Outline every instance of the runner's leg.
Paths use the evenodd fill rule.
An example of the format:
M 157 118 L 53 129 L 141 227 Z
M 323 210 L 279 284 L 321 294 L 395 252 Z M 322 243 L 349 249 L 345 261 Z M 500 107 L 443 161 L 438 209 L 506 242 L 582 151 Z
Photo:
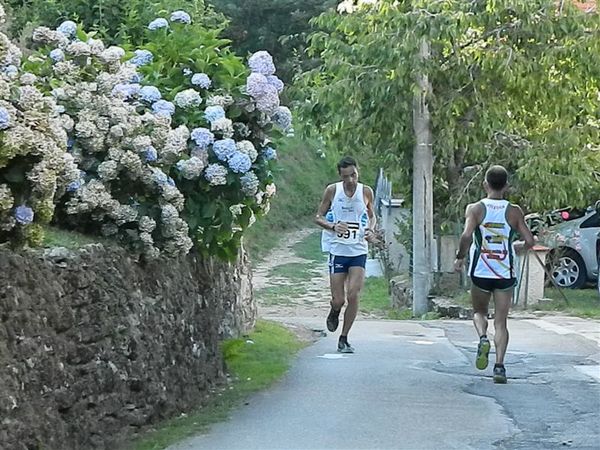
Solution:
M 342 336 L 347 336 L 357 315 L 359 303 L 359 295 L 364 285 L 365 271 L 364 267 L 354 266 L 349 268 L 348 277 L 348 287 L 347 296 L 348 304 L 345 311 L 343 327 L 342 332 Z
M 498 290 L 494 291 L 495 312 L 494 323 L 495 330 L 494 341 L 496 349 L 496 364 L 503 364 L 506 351 L 509 339 L 509 333 L 507 327 L 507 319 L 512 299 L 514 289 L 510 289 L 508 290 Z

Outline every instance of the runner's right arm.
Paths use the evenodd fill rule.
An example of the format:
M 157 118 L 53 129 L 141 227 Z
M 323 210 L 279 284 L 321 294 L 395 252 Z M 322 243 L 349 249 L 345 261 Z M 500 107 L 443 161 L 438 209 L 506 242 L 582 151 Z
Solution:
M 330 185 L 325 189 L 322 200 L 317 212 L 315 219 L 315 223 L 321 227 L 327 230 L 331 231 L 335 231 L 336 225 L 331 223 L 326 220 L 325 216 L 330 208 L 333 198 L 335 191 L 335 185 Z
M 465 213 L 465 226 L 459 242 L 459 247 L 454 265 L 456 271 L 461 271 L 467 254 L 467 252 L 472 243 L 474 231 L 483 219 L 480 203 L 475 203 L 467 206 Z

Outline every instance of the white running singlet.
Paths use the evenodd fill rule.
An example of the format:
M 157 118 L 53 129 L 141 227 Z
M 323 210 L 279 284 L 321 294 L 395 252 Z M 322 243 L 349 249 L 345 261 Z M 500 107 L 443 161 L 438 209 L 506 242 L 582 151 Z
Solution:
M 511 279 L 516 277 L 514 257 L 515 254 L 513 244 L 516 234 L 508 222 L 507 217 L 507 211 L 510 204 L 507 200 L 484 199 L 480 202 L 486 208 L 484 218 L 480 225 L 475 229 L 473 243 L 470 250 L 470 261 L 469 276 L 474 277 L 492 279 Z
M 365 238 L 365 231 L 369 222 L 367 207 L 364 198 L 364 185 L 359 182 L 353 196 L 349 197 L 345 194 L 342 181 L 335 184 L 336 189 L 334 197 L 332 201 L 331 208 L 335 222 L 346 222 L 349 229 L 344 233 L 335 233 L 330 244 L 330 254 L 338 256 L 346 256 L 351 257 L 363 255 L 368 253 L 368 244 Z

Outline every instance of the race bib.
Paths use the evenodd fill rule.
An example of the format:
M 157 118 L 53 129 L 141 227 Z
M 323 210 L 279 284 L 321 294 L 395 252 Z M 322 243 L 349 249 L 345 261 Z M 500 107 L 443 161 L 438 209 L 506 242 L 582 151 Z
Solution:
M 359 223 L 355 222 L 347 222 L 348 230 L 343 233 L 336 233 L 336 241 L 340 243 L 347 244 L 353 244 L 362 242 L 363 237 L 361 233 L 360 227 Z

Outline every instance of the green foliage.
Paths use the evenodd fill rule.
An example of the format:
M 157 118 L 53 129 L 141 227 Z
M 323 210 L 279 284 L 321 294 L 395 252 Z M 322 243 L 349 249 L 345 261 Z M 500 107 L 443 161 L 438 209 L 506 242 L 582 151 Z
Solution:
M 233 46 L 237 53 L 242 54 L 252 53 L 258 50 L 266 50 L 273 56 L 279 71 L 279 76 L 286 82 L 290 81 L 295 70 L 302 62 L 306 45 L 305 39 L 310 30 L 309 20 L 337 4 L 336 0 L 305 0 L 301 1 L 293 0 L 210 0 L 216 9 L 232 20 L 225 31 L 226 35 L 233 41 Z
M 298 91 L 306 94 L 302 117 L 311 124 L 306 129 L 320 135 L 339 148 L 357 148 L 380 155 L 382 164 L 390 169 L 399 185 L 399 195 L 410 193 L 413 143 L 412 106 L 418 72 L 427 73 L 432 87 L 427 96 L 431 113 L 433 135 L 435 200 L 438 223 L 461 217 L 466 203 L 481 195 L 481 182 L 484 171 L 492 163 L 504 164 L 513 174 L 511 198 L 529 209 L 549 209 L 563 205 L 584 206 L 600 194 L 600 129 L 598 105 L 598 86 L 600 82 L 600 46 L 598 14 L 584 14 L 567 3 L 562 14 L 558 14 L 553 0 L 500 0 L 492 2 L 382 0 L 375 6 L 367 6 L 351 14 L 325 13 L 313 22 L 321 30 L 311 35 L 309 52 L 322 60 L 322 66 L 306 73 L 299 80 Z M 422 41 L 429 42 L 431 57 L 423 63 L 418 57 Z
M 570 303 L 566 304 L 561 294 L 554 288 L 546 288 L 544 293 L 546 298 L 551 300 L 548 302 L 541 302 L 534 306 L 536 310 L 545 311 L 556 311 L 579 317 L 600 319 L 600 302 L 596 289 L 564 289 L 563 293 L 567 298 Z
M 53 28 L 66 20 L 72 20 L 81 24 L 84 29 L 94 32 L 108 44 L 119 44 L 125 42 L 139 42 L 143 36 L 148 23 L 156 17 L 166 17 L 172 11 L 183 9 L 192 15 L 203 24 L 210 28 L 221 28 L 227 24 L 225 17 L 217 13 L 202 0 L 153 0 L 149 1 L 139 0 L 26 0 L 7 0 L 6 4 L 12 9 L 12 19 L 9 30 L 13 38 L 18 38 L 28 24 L 41 25 Z

